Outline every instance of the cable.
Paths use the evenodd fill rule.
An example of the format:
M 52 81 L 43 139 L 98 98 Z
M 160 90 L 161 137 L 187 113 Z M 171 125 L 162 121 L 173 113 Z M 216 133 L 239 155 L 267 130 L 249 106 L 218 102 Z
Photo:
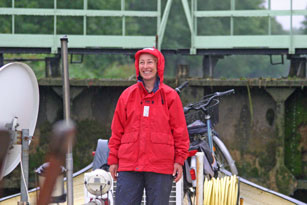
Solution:
M 28 192 L 28 188 L 26 183 L 24 174 L 23 169 L 23 167 L 22 160 L 20 161 L 21 169 L 21 173 L 25 188 L 28 200 L 29 201 L 30 200 Z

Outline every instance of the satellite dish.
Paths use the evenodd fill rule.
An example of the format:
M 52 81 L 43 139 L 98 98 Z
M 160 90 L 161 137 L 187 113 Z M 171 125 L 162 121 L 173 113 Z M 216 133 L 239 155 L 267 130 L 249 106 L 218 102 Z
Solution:
M 38 114 L 39 104 L 39 92 L 37 80 L 35 75 L 30 67 L 23 63 L 15 62 L 7 64 L 0 68 L 0 127 L 5 127 L 7 124 L 12 123 L 12 120 L 17 118 L 18 127 L 16 128 L 19 132 L 23 129 L 29 129 L 29 135 L 33 136 L 36 124 Z M 9 149 L 3 169 L 3 176 L 0 176 L 0 179 L 8 174 L 16 168 L 19 163 L 21 159 L 21 144 L 13 144 Z

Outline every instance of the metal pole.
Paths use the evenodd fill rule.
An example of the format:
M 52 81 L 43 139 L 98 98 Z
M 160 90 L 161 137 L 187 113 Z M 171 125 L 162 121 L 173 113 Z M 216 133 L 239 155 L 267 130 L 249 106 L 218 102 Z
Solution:
M 230 20 L 230 35 L 234 35 L 234 19 L 233 15 L 231 15 Z M 235 9 L 235 0 L 231 0 L 230 5 L 231 3 L 231 11 L 234 11 Z
M 202 205 L 203 203 L 203 199 L 204 189 L 203 191 L 204 183 L 204 172 L 203 174 L 204 166 L 204 153 L 202 152 L 197 152 L 196 155 L 197 167 L 196 165 L 197 171 L 196 175 L 197 174 L 196 178 L 197 182 L 196 191 L 196 205 Z
M 87 16 L 85 16 L 87 15 L 83 16 L 83 35 L 86 35 L 87 33 Z M 88 8 L 88 4 L 87 0 L 84 0 L 83 4 L 84 2 L 84 10 L 86 11 Z
M 68 60 L 68 48 L 67 43 L 68 45 L 68 40 L 67 36 L 65 36 L 61 38 L 61 49 L 62 61 L 62 65 L 63 73 L 62 71 L 63 91 L 63 99 L 64 115 L 64 119 L 67 124 L 69 123 L 70 119 L 70 92 L 69 81 Z M 73 178 L 72 180 L 73 172 L 73 164 L 72 147 L 72 143 L 68 143 L 68 147 L 66 157 L 67 180 L 67 204 L 69 205 L 73 205 Z
M 12 34 L 15 34 L 15 15 L 12 15 L 12 29 L 11 27 L 12 31 Z M 16 8 L 15 7 L 15 0 L 12 0 L 12 9 Z
M 21 193 L 21 203 L 17 203 L 20 204 L 28 204 L 28 187 L 29 169 L 29 130 L 27 129 L 22 129 L 22 152 L 21 167 L 22 171 L 21 176 L 21 185 L 20 189 Z
M 126 34 L 126 19 L 124 14 L 122 17 L 122 36 L 125 36 Z M 125 0 L 121 0 L 121 11 L 125 11 Z
M 184 175 L 176 184 L 176 205 L 183 205 L 184 192 L 183 185 L 183 181 Z
M 271 15 L 268 15 L 268 35 L 271 35 Z M 268 0 L 268 10 L 271 11 L 271 0 Z
M 295 54 L 295 49 L 293 43 L 293 5 L 292 0 L 290 0 L 290 45 L 289 54 Z
M 195 1 L 197 0 L 192 0 L 191 3 L 191 14 L 192 26 L 193 32 L 191 34 L 191 45 L 190 54 L 196 54 L 195 43 L 195 39 L 197 35 L 196 29 L 197 25 L 196 19 L 198 18 L 196 17 L 195 16 L 196 9 L 195 4 L 196 4 Z
M 54 13 L 53 20 L 54 20 L 53 24 L 54 22 L 53 27 L 53 44 L 51 50 L 52 53 L 58 53 L 58 46 L 57 46 L 58 44 L 57 43 L 58 39 L 56 35 L 57 35 L 57 15 L 56 11 L 57 7 L 57 0 L 54 0 Z
M 160 30 L 159 30 L 161 22 L 161 0 L 158 0 L 157 3 L 157 14 L 158 12 L 157 19 L 157 34 L 159 34 Z

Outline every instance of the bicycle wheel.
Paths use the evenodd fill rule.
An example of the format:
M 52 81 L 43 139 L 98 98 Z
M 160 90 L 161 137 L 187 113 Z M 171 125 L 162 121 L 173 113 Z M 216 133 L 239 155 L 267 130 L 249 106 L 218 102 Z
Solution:
M 228 150 L 224 144 L 218 137 L 214 135 L 213 138 L 213 142 L 215 149 L 215 157 L 217 161 L 219 167 L 223 170 L 223 169 L 226 170 L 234 175 L 238 175 L 238 173 L 237 169 L 235 165 L 235 161 L 232 158 Z

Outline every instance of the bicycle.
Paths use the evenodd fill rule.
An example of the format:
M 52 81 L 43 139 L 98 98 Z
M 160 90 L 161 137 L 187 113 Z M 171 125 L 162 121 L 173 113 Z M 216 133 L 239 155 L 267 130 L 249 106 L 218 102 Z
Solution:
M 191 199 L 195 198 L 196 180 L 195 170 L 196 164 L 196 159 L 195 154 L 199 151 L 204 152 L 204 162 L 205 166 L 204 171 L 204 175 L 209 178 L 216 177 L 230 173 L 234 175 L 238 174 L 235 162 L 232 158 L 227 148 L 219 137 L 217 132 L 214 129 L 214 125 L 218 123 L 218 112 L 219 98 L 227 95 L 234 94 L 234 90 L 233 89 L 222 92 L 217 92 L 204 96 L 200 101 L 184 106 L 184 112 L 186 119 L 190 140 L 189 156 L 184 165 L 184 193 L 189 205 L 193 204 Z M 182 89 L 187 86 L 188 82 L 186 81 L 175 89 L 180 96 L 180 94 Z

